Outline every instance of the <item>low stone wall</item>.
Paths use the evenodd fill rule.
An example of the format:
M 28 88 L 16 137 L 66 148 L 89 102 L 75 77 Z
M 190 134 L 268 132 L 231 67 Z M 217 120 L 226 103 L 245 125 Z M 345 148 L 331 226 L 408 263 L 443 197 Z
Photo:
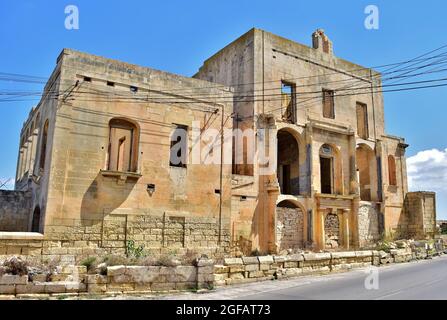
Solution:
M 290 278 L 302 275 L 321 274 L 333 272 L 342 272 L 357 268 L 372 266 L 377 266 L 392 263 L 400 263 L 429 258 L 436 255 L 444 254 L 445 248 L 441 242 L 433 244 L 420 243 L 412 248 L 393 249 L 389 252 L 372 250 L 360 251 L 321 253 L 296 254 L 285 256 L 267 256 L 253 257 L 231 258 L 224 259 L 224 265 L 215 265 L 215 285 L 219 286 L 267 280 Z
M 253 257 L 231 258 L 224 259 L 224 264 L 215 266 L 215 285 L 225 285 L 266 280 L 280 279 L 299 276 L 299 275 L 322 274 L 334 271 L 339 271 L 348 270 L 357 267 L 365 267 L 378 263 L 379 252 L 375 251 L 354 251 L 352 252 L 318 253 L 296 254 L 285 256 L 267 256 Z
M 30 206 L 31 194 L 27 192 L 21 191 L 0 190 L 0 231 L 19 231 L 24 232 L 28 231 L 28 227 L 30 220 Z
M 0 276 L 0 295 L 12 295 L 25 298 L 42 297 L 49 295 L 89 295 L 106 294 L 113 295 L 126 293 L 133 294 L 140 294 L 184 291 L 204 289 L 212 289 L 214 285 L 214 260 L 200 259 L 195 266 L 178 266 L 174 267 L 152 266 L 117 266 L 107 267 L 106 275 L 94 274 L 88 274 L 86 267 L 69 266 L 59 267 L 56 273 L 49 276 L 45 274 L 30 274 L 22 276 L 8 274 Z

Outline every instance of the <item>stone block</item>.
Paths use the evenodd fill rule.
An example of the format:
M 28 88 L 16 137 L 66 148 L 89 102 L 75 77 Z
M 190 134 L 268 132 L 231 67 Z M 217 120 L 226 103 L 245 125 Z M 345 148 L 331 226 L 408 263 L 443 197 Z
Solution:
M 66 292 L 66 288 L 65 284 L 61 283 L 52 283 L 48 282 L 46 283 L 45 284 L 45 293 L 64 293 Z
M 203 267 L 210 266 L 214 266 L 214 260 L 210 259 L 201 258 L 197 260 L 197 267 Z
M 356 256 L 356 252 L 352 251 L 348 251 L 344 252 L 335 252 L 331 253 L 332 260 L 333 259 L 338 259 L 355 258 Z
M 286 261 L 297 262 L 299 262 L 304 261 L 304 257 L 303 254 L 294 254 L 286 256 Z
M 245 266 L 245 271 L 249 272 L 258 271 L 259 271 L 259 264 L 250 264 Z
M 16 275 L 12 275 L 6 274 L 2 276 L 0 276 L 0 285 L 10 285 L 23 284 L 27 284 L 28 282 L 28 276 L 26 275 L 22 276 Z
M 239 266 L 231 266 L 230 269 L 230 273 L 244 272 L 245 270 L 245 266 L 241 265 Z
M 197 273 L 199 274 L 208 273 L 214 273 L 214 266 L 206 266 L 202 267 L 198 267 L 197 269 Z M 193 266 L 192 268 L 194 268 Z
M 367 250 L 363 251 L 356 251 L 355 253 L 356 257 L 372 257 L 373 255 L 372 251 L 370 250 Z
M 284 268 L 298 268 L 298 262 L 292 261 L 286 261 L 284 264 Z
M 177 282 L 192 282 L 196 281 L 197 277 L 197 272 L 196 267 L 192 266 L 179 266 L 175 268 L 175 273 L 177 276 Z M 208 270 L 202 270 L 204 274 L 207 271 L 207 273 L 212 273 L 214 270 L 214 266 L 209 266 L 211 267 L 203 267 L 198 269 L 204 269 L 209 268 Z M 202 274 L 202 272 L 199 272 L 199 274 Z
M 90 284 L 104 284 L 108 283 L 108 277 L 106 276 L 96 274 L 94 275 L 87 275 L 87 283 Z
M 106 292 L 116 292 L 120 293 L 125 292 L 134 291 L 135 287 L 135 284 L 133 283 L 111 283 L 106 285 Z
M 256 257 L 242 257 L 242 262 L 243 260 L 244 265 L 257 264 L 259 264 L 258 258 Z
M 11 284 L 7 285 L 0 285 L 0 294 L 15 294 L 15 285 Z
M 180 282 L 175 284 L 175 289 L 178 290 L 184 291 L 188 290 L 192 290 L 197 289 L 197 284 L 194 282 Z
M 125 266 L 110 266 L 112 267 L 107 267 L 107 275 L 110 276 L 114 276 L 121 275 L 125 274 L 126 268 Z
M 249 272 L 249 278 L 260 278 L 265 276 L 264 272 L 260 271 L 251 271 L 253 272 Z
M 31 284 L 21 285 L 16 285 L 16 294 L 32 294 L 45 293 L 45 284 L 41 283 L 29 283 Z
M 271 256 L 261 256 L 257 257 L 259 261 L 260 264 L 273 264 L 274 262 L 273 257 Z
M 214 272 L 216 274 L 224 274 L 229 272 L 230 268 L 227 266 L 219 265 L 215 265 Z
M 259 267 L 260 270 L 263 271 L 270 270 L 271 264 L 260 264 Z
M 243 264 L 243 262 L 241 258 L 225 258 L 224 261 L 224 265 L 227 266 L 242 266 Z
M 282 263 L 286 261 L 287 257 L 288 256 L 274 256 L 273 258 L 275 263 Z
M 331 254 L 329 253 L 311 253 L 307 254 L 303 254 L 305 262 L 306 261 L 315 261 L 326 260 L 330 260 L 331 258 Z
M 153 283 L 151 286 L 151 290 L 154 291 L 159 292 L 163 292 L 173 290 L 175 290 L 176 286 L 176 284 L 174 283 Z
M 229 279 L 243 279 L 245 278 L 243 274 L 239 272 L 235 272 L 237 273 L 230 273 L 229 275 Z

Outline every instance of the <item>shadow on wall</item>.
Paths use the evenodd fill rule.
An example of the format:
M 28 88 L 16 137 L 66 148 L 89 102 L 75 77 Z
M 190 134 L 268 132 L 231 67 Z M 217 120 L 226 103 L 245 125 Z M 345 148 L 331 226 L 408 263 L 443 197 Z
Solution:
M 124 183 L 119 183 L 117 177 L 105 177 L 100 173 L 99 173 L 88 188 L 83 197 L 81 205 L 81 222 L 83 226 L 90 226 L 95 223 L 94 221 L 98 222 L 102 221 L 106 214 L 112 212 L 123 204 L 128 198 L 135 186 L 137 181 L 129 179 Z

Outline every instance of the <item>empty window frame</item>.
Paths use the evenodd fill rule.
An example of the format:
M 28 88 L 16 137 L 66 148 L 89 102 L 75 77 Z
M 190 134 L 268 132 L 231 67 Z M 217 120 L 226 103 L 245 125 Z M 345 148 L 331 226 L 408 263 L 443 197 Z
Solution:
M 174 129 L 171 135 L 170 142 L 170 166 L 175 167 L 181 167 L 186 168 L 187 164 L 188 154 L 188 126 L 178 124 L 174 124 Z
M 47 119 L 43 127 L 42 132 L 41 144 L 40 153 L 40 160 L 39 162 L 41 171 L 42 169 L 43 171 L 45 167 L 46 153 L 47 148 L 48 132 L 49 122 Z
M 335 110 L 334 95 L 334 91 L 332 90 L 324 89 L 322 90 L 323 98 L 323 117 L 326 118 L 335 119 Z
M 357 133 L 359 137 L 363 139 L 367 139 L 369 137 L 368 130 L 369 132 L 368 124 L 368 120 L 367 105 L 363 103 L 357 102 L 356 105 L 357 128 Z
M 389 185 L 394 186 L 398 185 L 397 184 L 396 168 L 396 164 L 395 157 L 391 155 L 389 155 L 388 158 L 388 162 L 389 180 Z
M 137 172 L 138 154 L 138 130 L 135 124 L 123 119 L 112 119 L 109 124 L 110 134 L 109 138 L 108 159 L 108 170 L 112 171 L 127 172 Z
M 281 83 L 281 101 L 282 119 L 290 123 L 296 124 L 297 120 L 296 92 L 296 84 L 283 81 Z

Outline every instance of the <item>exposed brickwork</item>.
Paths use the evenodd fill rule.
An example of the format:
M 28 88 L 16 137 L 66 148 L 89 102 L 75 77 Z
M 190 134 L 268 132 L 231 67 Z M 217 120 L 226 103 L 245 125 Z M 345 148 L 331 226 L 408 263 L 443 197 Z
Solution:
M 375 206 L 375 204 L 362 202 L 360 205 L 359 210 L 358 220 L 359 228 L 359 236 L 360 246 L 364 246 L 372 244 L 379 240 L 381 236 L 379 232 L 379 214 Z
M 303 249 L 303 244 L 304 230 L 303 219 L 304 219 L 302 210 L 299 208 L 293 208 L 279 207 L 276 209 L 277 217 L 277 244 L 280 250 L 289 249 Z

